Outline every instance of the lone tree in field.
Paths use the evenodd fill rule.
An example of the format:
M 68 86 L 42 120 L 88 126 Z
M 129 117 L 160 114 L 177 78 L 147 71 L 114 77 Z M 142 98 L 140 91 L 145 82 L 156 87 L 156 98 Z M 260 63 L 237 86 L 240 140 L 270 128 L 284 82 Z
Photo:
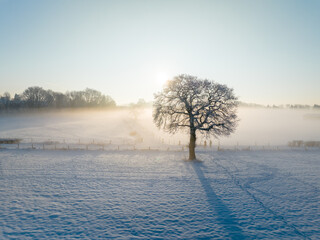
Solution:
M 237 117 L 236 112 L 238 104 L 237 99 L 233 92 L 233 89 L 229 88 L 225 85 L 219 84 L 212 81 L 199 79 L 197 77 L 183 74 L 175 77 L 167 83 L 163 90 L 155 95 L 153 117 L 154 121 L 158 128 L 161 128 L 170 133 L 174 133 L 179 130 L 186 130 L 190 133 L 189 154 L 189 160 L 196 159 L 195 151 L 196 143 L 196 135 L 198 131 L 208 137 L 212 136 L 216 137 L 224 135 L 228 135 L 234 131 L 237 123 Z

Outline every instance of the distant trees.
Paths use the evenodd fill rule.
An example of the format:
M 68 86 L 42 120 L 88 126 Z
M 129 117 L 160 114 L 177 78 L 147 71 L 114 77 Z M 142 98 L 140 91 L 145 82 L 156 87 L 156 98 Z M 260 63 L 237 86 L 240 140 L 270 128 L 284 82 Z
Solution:
M 22 103 L 23 103 L 21 96 L 19 94 L 15 94 L 14 98 L 12 99 L 11 100 L 10 107 L 14 109 L 18 109 L 22 107 Z
M 320 147 L 320 141 L 306 141 L 298 140 L 295 140 L 288 142 L 288 146 L 291 147 Z
M 24 91 L 22 95 L 22 98 L 27 106 L 27 107 L 31 108 L 35 108 L 48 107 L 53 101 L 53 97 L 51 93 L 50 95 L 50 91 L 51 90 L 47 91 L 40 87 L 30 87 Z
M 233 89 L 229 88 L 225 85 L 220 84 L 207 80 L 198 79 L 197 77 L 188 75 L 180 75 L 169 81 L 163 90 L 155 95 L 153 118 L 156 126 L 165 130 L 171 133 L 181 130 L 186 129 L 190 135 L 189 150 L 189 159 L 192 160 L 196 159 L 195 151 L 196 143 L 196 138 L 197 132 L 207 135 L 217 136 L 224 135 L 228 135 L 233 132 L 236 126 L 237 120 L 236 110 L 238 105 L 237 98 L 233 93 Z
M 112 107 L 116 105 L 115 101 L 109 96 L 105 95 L 100 92 L 96 90 L 87 88 L 83 91 L 76 91 L 68 92 L 65 94 L 57 92 L 50 90 L 46 90 L 40 87 L 36 86 L 27 88 L 22 94 L 15 94 L 14 98 L 11 98 L 9 93 L 5 92 L 3 96 L 0 96 L 0 110 L 16 109 L 27 108 L 25 109 L 56 108 L 79 108 L 108 107 Z
M 77 91 L 67 92 L 66 96 L 69 100 L 69 103 L 71 107 L 76 107 L 74 108 L 83 107 L 111 107 L 116 105 L 114 100 L 109 96 L 104 95 L 100 92 L 93 89 L 86 88 L 84 91 Z
M 6 92 L 4 94 L 0 99 L 1 101 L 1 105 L 2 105 L 4 109 L 8 109 L 10 105 L 10 93 Z

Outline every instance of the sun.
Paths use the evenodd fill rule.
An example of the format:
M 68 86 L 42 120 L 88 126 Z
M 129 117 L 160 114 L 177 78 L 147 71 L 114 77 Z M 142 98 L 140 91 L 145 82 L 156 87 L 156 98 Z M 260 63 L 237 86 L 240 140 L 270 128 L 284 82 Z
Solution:
M 169 79 L 168 75 L 164 72 L 158 72 L 156 76 L 156 83 L 159 85 L 164 85 Z

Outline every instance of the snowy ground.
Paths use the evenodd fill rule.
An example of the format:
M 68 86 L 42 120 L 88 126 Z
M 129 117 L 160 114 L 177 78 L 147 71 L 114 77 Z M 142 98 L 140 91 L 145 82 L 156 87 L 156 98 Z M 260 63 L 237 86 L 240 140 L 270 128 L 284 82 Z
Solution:
M 319 111 L 302 111 L 262 109 L 239 109 L 241 120 L 236 132 L 229 138 L 220 139 L 221 149 L 233 149 L 217 152 L 218 140 L 213 139 L 213 147 L 204 148 L 204 139 L 198 135 L 197 157 L 202 161 L 186 162 L 188 136 L 184 134 L 169 135 L 158 131 L 152 122 L 151 109 L 125 109 L 114 111 L 67 111 L 0 114 L 0 138 L 19 138 L 23 140 L 20 145 L 0 144 L 0 239 L 71 239 L 75 238 L 92 239 L 275 239 L 320 239 L 320 149 L 305 148 L 289 149 L 286 145 L 289 140 L 320 140 Z M 250 151 L 239 151 L 250 147 Z
M 195 162 L 184 161 L 186 152 L 144 151 L 94 151 L 72 150 L 68 151 L 52 150 L 26 150 L 0 149 L 0 239 L 70 239 L 74 238 L 93 239 L 270 239 L 320 239 L 320 150 L 254 151 L 226 151 L 222 152 L 199 150 L 197 155 L 201 161 Z

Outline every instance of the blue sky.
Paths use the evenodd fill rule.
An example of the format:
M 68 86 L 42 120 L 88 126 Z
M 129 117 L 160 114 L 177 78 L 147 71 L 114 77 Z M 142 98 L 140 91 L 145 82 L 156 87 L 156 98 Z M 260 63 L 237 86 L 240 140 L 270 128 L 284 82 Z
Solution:
M 135 102 L 141 97 L 148 101 L 153 99 L 153 93 L 161 89 L 163 79 L 184 73 L 214 80 L 234 88 L 241 101 L 265 104 L 284 104 L 289 103 L 320 104 L 320 1 L 296 1 L 292 0 L 284 1 L 162 1 L 62 1 L 58 0 L 36 1 L 0 0 L 0 92 L 20 93 L 29 86 L 39 86 L 57 91 L 80 90 L 87 87 L 96 89 L 111 96 L 120 104 Z

